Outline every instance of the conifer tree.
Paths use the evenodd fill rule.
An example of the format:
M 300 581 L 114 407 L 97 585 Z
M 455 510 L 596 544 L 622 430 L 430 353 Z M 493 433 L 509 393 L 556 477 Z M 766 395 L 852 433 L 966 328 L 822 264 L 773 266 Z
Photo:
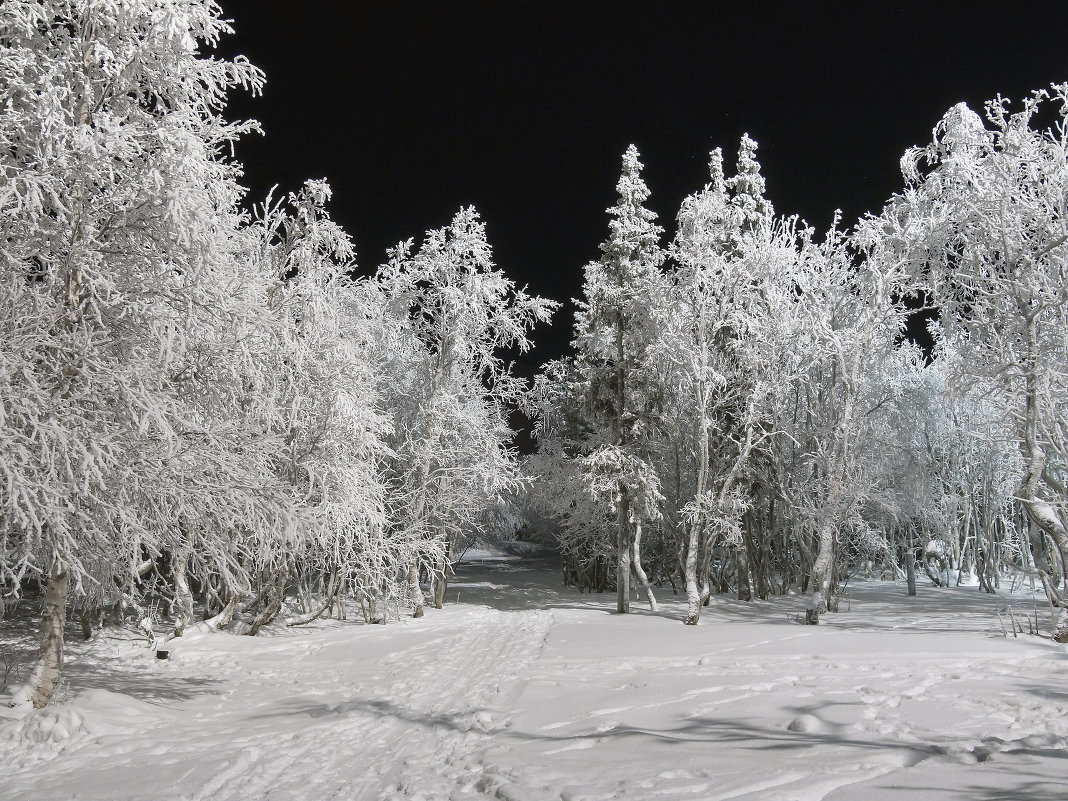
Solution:
M 740 138 L 736 167 L 736 175 L 726 181 L 727 186 L 731 192 L 731 204 L 738 216 L 736 222 L 739 240 L 746 234 L 753 234 L 762 228 L 766 228 L 774 219 L 774 209 L 770 201 L 764 196 L 765 184 L 756 155 L 758 143 L 746 133 Z
M 637 438 L 640 430 L 635 381 L 642 369 L 646 346 L 650 338 L 651 299 L 660 283 L 659 267 L 665 259 L 659 243 L 663 229 L 655 223 L 656 214 L 644 206 L 650 194 L 641 176 L 638 148 L 631 144 L 623 155 L 621 175 L 616 187 L 619 199 L 607 212 L 611 216 L 609 237 L 600 247 L 603 256 L 585 267 L 584 299 L 577 301 L 575 346 L 579 361 L 588 374 L 591 406 L 601 418 L 602 428 L 592 434 L 588 444 L 594 471 L 615 474 L 613 500 L 616 523 L 617 612 L 629 612 L 629 579 L 632 559 L 633 517 L 641 511 L 632 507 L 636 485 L 625 477 L 646 474 L 641 468 Z

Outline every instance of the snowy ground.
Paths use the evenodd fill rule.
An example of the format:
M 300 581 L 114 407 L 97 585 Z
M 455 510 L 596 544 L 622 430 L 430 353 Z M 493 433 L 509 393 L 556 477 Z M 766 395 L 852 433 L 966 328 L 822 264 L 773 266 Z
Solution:
M 972 588 L 941 590 L 921 586 L 919 598 L 906 598 L 902 585 L 876 582 L 851 587 L 849 610 L 828 616 L 820 627 L 805 627 L 790 619 L 800 605 L 792 598 L 748 604 L 716 598 L 697 629 L 681 626 L 681 605 L 670 597 L 660 616 L 641 611 L 626 618 L 608 613 L 614 598 L 565 590 L 547 563 L 483 558 L 460 566 L 446 609 L 384 627 L 331 621 L 254 638 L 195 633 L 172 643 L 169 661 L 157 661 L 134 636 L 107 632 L 92 643 L 71 642 L 61 703 L 23 716 L 0 708 L 0 800 L 315 799 L 579 799 L 807 801 L 957 799 L 972 801 L 1064 801 L 1068 796 L 1068 647 L 1034 637 L 1005 637 L 994 608 L 1003 600 Z M 18 647 L 9 628 L 0 627 L 0 646 L 10 654 Z

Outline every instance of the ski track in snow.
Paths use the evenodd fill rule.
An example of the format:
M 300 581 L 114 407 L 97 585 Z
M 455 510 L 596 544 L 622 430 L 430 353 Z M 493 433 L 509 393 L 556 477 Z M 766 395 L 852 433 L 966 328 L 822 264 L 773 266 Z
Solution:
M 36 713 L 0 732 L 0 758 L 5 766 L 0 799 L 181 799 L 185 801 L 218 801 L 256 799 L 309 799 L 446 798 L 456 789 L 473 798 L 483 770 L 477 757 L 508 710 L 501 686 L 536 657 L 552 621 L 552 612 L 506 612 L 486 609 L 451 616 L 438 612 L 420 622 L 381 627 L 360 627 L 365 637 L 346 642 L 343 628 L 328 631 L 329 643 L 294 648 L 289 637 L 267 640 L 265 648 L 255 649 L 255 665 L 227 657 L 191 658 L 189 643 L 171 642 L 173 666 L 198 665 L 226 689 L 171 706 L 132 702 L 121 737 L 114 726 L 96 724 L 90 710 L 75 712 L 56 706 Z M 386 640 L 411 643 L 368 664 L 360 646 L 380 631 Z M 52 739 L 36 733 L 42 726 L 34 720 L 62 719 L 65 730 Z M 89 692 L 90 700 L 115 694 L 97 690 Z
M 853 588 L 851 611 L 826 616 L 821 627 L 799 627 L 786 614 L 798 600 L 786 598 L 748 604 L 716 598 L 697 628 L 680 626 L 681 602 L 667 597 L 663 614 L 612 615 L 609 595 L 583 595 L 555 586 L 556 573 L 489 560 L 459 568 L 459 601 L 420 620 L 377 626 L 331 621 L 254 638 L 196 633 L 171 643 L 172 659 L 158 663 L 128 635 L 110 635 L 85 645 L 72 642 L 66 696 L 50 708 L 0 722 L 0 801 L 79 799 L 85 801 L 367 799 L 542 801 L 884 801 L 891 799 L 1064 801 L 1068 796 L 1068 648 L 1035 638 L 1004 638 L 993 609 L 1001 600 L 968 588 L 921 591 L 922 599 L 905 599 L 900 585 L 875 582 Z

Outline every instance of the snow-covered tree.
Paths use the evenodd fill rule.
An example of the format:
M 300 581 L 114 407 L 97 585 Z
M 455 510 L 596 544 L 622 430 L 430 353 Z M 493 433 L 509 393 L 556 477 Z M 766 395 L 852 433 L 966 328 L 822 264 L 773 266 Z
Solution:
M 0 7 L 0 337 L 2 379 L 0 554 L 5 592 L 16 591 L 23 576 L 33 572 L 46 580 L 41 656 L 31 678 L 34 704 L 46 704 L 59 672 L 67 591 L 111 601 L 139 575 L 139 564 L 166 551 L 183 551 L 198 531 L 228 529 L 278 518 L 255 490 L 269 480 L 258 440 L 245 440 L 233 422 L 233 385 L 207 386 L 209 373 L 254 374 L 245 335 L 257 328 L 262 287 L 242 276 L 232 243 L 239 224 L 237 166 L 226 158 L 231 143 L 248 125 L 227 124 L 219 115 L 228 88 L 259 87 L 263 76 L 244 60 L 223 61 L 201 53 L 229 29 L 214 1 L 143 0 L 118 3 L 8 1 Z
M 407 343 L 386 372 L 392 378 L 387 403 L 393 412 L 392 465 L 397 535 L 419 544 L 407 565 L 410 601 L 419 617 L 424 603 L 419 576 L 424 568 L 434 577 L 436 605 L 442 602 L 452 549 L 463 532 L 477 526 L 483 511 L 516 485 L 520 478 L 507 419 L 510 409 L 525 402 L 527 387 L 501 359 L 501 350 L 516 346 L 523 352 L 531 347 L 530 330 L 536 323 L 547 321 L 555 304 L 518 289 L 494 264 L 483 224 L 472 207 L 460 211 L 449 225 L 429 232 L 415 253 L 412 240 L 399 244 L 376 276 L 387 307 L 401 334 L 399 341 Z
M 610 236 L 600 247 L 603 256 L 585 267 L 584 297 L 576 302 L 575 336 L 576 364 L 587 384 L 587 407 L 591 414 L 582 454 L 591 470 L 586 471 L 590 488 L 602 483 L 605 472 L 615 474 L 616 489 L 604 495 L 616 519 L 615 534 L 617 612 L 629 612 L 629 584 L 635 523 L 643 514 L 643 504 L 633 497 L 635 476 L 645 476 L 640 482 L 654 491 L 642 450 L 641 378 L 646 348 L 652 337 L 651 329 L 653 300 L 661 281 L 659 269 L 664 257 L 658 241 L 663 231 L 655 222 L 656 215 L 644 206 L 650 194 L 641 176 L 642 166 L 636 146 L 631 145 L 623 155 L 617 203 L 608 209 Z
M 915 380 L 889 412 L 889 421 L 880 446 L 901 458 L 890 468 L 893 520 L 921 534 L 926 572 L 938 584 L 960 583 L 973 572 L 981 588 L 995 593 L 1007 560 L 1027 564 L 1027 548 L 1020 548 L 1019 509 L 1014 500 L 1021 470 L 1019 454 L 1003 447 L 1013 434 L 990 399 L 993 393 L 988 382 L 977 383 L 958 393 L 946 387 L 947 363 L 957 356 L 940 337 L 931 364 L 920 367 Z
M 865 222 L 863 232 L 868 241 L 887 252 L 884 258 L 904 261 L 940 309 L 946 338 L 960 357 L 951 362 L 950 384 L 960 386 L 987 381 L 1024 459 L 1017 495 L 1033 526 L 1033 547 L 1049 598 L 1063 607 L 1068 600 L 1062 590 L 1068 546 L 1064 513 L 1067 452 L 1063 449 L 1068 380 L 1065 368 L 1068 327 L 1068 282 L 1064 279 L 1068 252 L 1068 128 L 1063 120 L 1068 103 L 1068 85 L 1054 85 L 1051 91 L 1036 91 L 1014 112 L 1008 100 L 1000 97 L 986 105 L 986 121 L 962 103 L 952 108 L 935 127 L 931 144 L 908 151 L 902 159 L 906 190 L 891 200 L 881 215 Z M 1051 100 L 1057 104 L 1062 119 L 1051 129 L 1033 127 L 1039 114 Z M 1046 536 L 1060 565 L 1046 563 Z
M 837 221 L 820 245 L 808 244 L 794 274 L 797 297 L 794 307 L 795 349 L 800 369 L 788 431 L 793 442 L 799 443 L 794 462 L 795 471 L 788 498 L 799 525 L 813 537 L 806 622 L 818 623 L 820 614 L 833 606 L 840 543 L 850 528 L 863 529 L 863 509 L 879 488 L 879 472 L 871 466 L 873 414 L 896 392 L 894 362 L 901 357 L 896 344 L 904 325 L 904 308 L 893 300 L 904 281 L 899 267 L 871 257 L 855 259 L 844 236 L 838 230 Z
M 349 278 L 354 252 L 349 236 L 331 220 L 324 206 L 332 194 L 324 181 L 308 181 L 300 192 L 289 195 L 285 202 L 266 202 L 250 231 L 255 247 L 247 256 L 269 279 L 265 301 L 270 317 L 272 338 L 259 357 L 269 384 L 259 394 L 272 404 L 264 420 L 278 447 L 269 461 L 285 503 L 294 510 L 297 522 L 282 540 L 260 541 L 249 556 L 255 566 L 251 587 L 226 587 L 227 605 L 236 605 L 250 634 L 279 613 L 289 581 L 305 585 L 324 576 L 332 577 L 319 614 L 346 588 L 360 597 L 373 596 L 380 584 L 396 571 L 400 557 L 388 531 L 383 467 L 390 454 L 385 442 L 390 430 L 383 406 L 377 362 L 379 297 L 368 287 Z
M 676 451 L 686 453 L 693 478 L 685 497 L 679 499 L 686 538 L 680 547 L 688 605 L 687 624 L 696 624 L 710 593 L 709 570 L 714 547 L 728 544 L 738 556 L 739 595 L 748 598 L 749 578 L 741 522 L 749 507 L 748 493 L 755 453 L 767 447 L 775 431 L 776 397 L 790 382 L 780 356 L 789 345 L 782 336 L 791 301 L 790 268 L 796 255 L 791 224 L 776 226 L 771 217 L 771 204 L 763 196 L 764 186 L 755 157 L 755 143 L 746 136 L 741 141 L 736 177 L 724 179 L 720 150 L 712 151 L 710 161 L 711 182 L 683 202 L 678 215 L 678 230 L 670 253 L 676 265 L 671 272 L 671 291 L 660 313 L 660 334 L 656 348 L 662 372 L 677 398 L 682 426 L 675 426 Z
M 774 219 L 774 209 L 772 203 L 765 196 L 766 185 L 756 155 L 758 143 L 744 133 L 739 144 L 735 175 L 725 181 L 726 188 L 730 190 L 730 223 L 725 232 L 728 236 L 726 254 L 738 255 L 744 251 L 746 237 L 752 237 L 767 229 Z M 713 176 L 716 171 L 713 164 Z

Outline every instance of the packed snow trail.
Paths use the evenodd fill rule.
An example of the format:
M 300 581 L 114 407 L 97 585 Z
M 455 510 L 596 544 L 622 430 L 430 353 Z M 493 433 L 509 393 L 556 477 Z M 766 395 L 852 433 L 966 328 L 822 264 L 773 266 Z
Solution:
M 441 611 L 429 610 L 425 619 L 383 626 L 327 623 L 317 629 L 293 630 L 263 639 L 199 633 L 170 642 L 170 659 L 162 663 L 130 649 L 126 639 L 99 651 L 92 669 L 81 671 L 71 663 L 70 687 L 79 696 L 0 728 L 0 799 L 181 799 L 190 801 L 268 799 L 447 798 L 454 790 L 478 797 L 475 787 L 483 778 L 479 754 L 487 747 L 491 732 L 511 710 L 506 690 L 539 652 L 553 617 L 549 610 L 503 611 L 472 604 Z
M 995 609 L 1006 600 L 969 589 L 922 588 L 918 598 L 905 598 L 902 585 L 877 582 L 852 587 L 850 607 L 812 628 L 796 624 L 797 598 L 747 603 L 715 598 L 697 628 L 682 626 L 683 601 L 668 598 L 663 614 L 612 615 L 612 597 L 566 591 L 545 564 L 484 557 L 460 566 L 445 609 L 385 627 L 329 621 L 255 638 L 200 633 L 172 643 L 172 659 L 160 663 L 125 638 L 72 645 L 66 699 L 54 707 L 0 723 L 0 799 L 83 799 L 87 801 L 299 799 L 502 799 L 506 801 L 851 801 L 993 799 L 1065 800 L 1068 748 L 1068 648 L 1035 637 L 1004 637 Z

